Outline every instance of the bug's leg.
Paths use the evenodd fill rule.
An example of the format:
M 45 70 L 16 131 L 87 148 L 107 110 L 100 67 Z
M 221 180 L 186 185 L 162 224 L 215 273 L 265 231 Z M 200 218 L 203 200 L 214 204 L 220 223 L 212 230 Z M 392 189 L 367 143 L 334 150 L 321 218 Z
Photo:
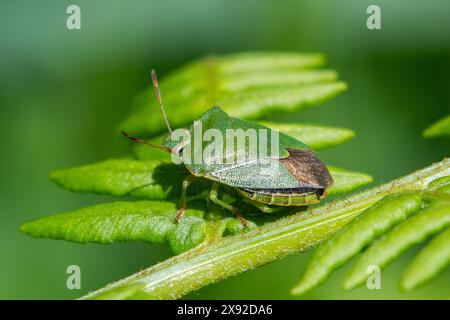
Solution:
M 230 211 L 236 215 L 236 216 L 240 221 L 242 225 L 246 228 L 248 228 L 248 224 L 246 220 L 243 217 L 240 211 L 235 207 L 223 201 L 218 198 L 218 194 L 219 184 L 215 183 L 214 183 L 212 187 L 209 195 L 209 199 L 213 202 L 222 207 Z
M 187 206 L 187 189 L 192 182 L 194 181 L 195 177 L 196 176 L 191 175 L 185 179 L 182 183 L 181 196 L 180 201 L 179 210 L 176 216 L 175 221 L 178 223 L 185 211 Z

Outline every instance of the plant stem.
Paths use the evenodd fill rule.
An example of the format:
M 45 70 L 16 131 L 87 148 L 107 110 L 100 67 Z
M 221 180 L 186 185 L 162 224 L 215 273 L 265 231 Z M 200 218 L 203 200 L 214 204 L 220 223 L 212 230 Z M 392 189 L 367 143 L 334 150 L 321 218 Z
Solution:
M 286 217 L 248 232 L 226 237 L 216 242 L 203 244 L 189 251 L 166 260 L 156 265 L 86 295 L 82 299 L 109 298 L 132 298 L 175 299 L 207 285 L 282 258 L 295 252 L 304 251 L 321 242 L 363 211 L 388 194 L 404 191 L 423 191 L 431 181 L 444 176 L 450 175 L 450 159 L 445 159 L 440 162 L 396 180 L 350 196 L 346 198 L 338 199 L 330 203 L 308 209 L 292 216 Z M 124 294 L 130 288 L 128 295 Z

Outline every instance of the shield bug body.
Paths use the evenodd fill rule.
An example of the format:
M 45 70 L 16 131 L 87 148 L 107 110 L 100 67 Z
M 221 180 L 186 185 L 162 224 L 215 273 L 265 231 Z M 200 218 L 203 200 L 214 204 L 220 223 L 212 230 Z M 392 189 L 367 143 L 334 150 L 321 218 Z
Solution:
M 207 111 L 187 129 L 172 130 L 165 114 L 157 79 L 152 69 L 152 78 L 160 108 L 169 133 L 160 147 L 139 138 L 131 137 L 124 133 L 131 140 L 162 149 L 172 154 L 172 158 L 177 164 L 184 165 L 191 175 L 183 181 L 180 208 L 176 218 L 177 222 L 181 218 L 186 208 L 187 201 L 186 190 L 194 179 L 201 176 L 213 182 L 209 195 L 211 201 L 231 211 L 239 217 L 245 227 L 246 223 L 238 209 L 218 197 L 219 186 L 224 185 L 234 188 L 249 202 L 264 212 L 272 212 L 286 206 L 304 206 L 319 202 L 326 194 L 327 189 L 334 183 L 326 167 L 313 150 L 299 140 L 259 124 L 231 117 L 217 106 Z

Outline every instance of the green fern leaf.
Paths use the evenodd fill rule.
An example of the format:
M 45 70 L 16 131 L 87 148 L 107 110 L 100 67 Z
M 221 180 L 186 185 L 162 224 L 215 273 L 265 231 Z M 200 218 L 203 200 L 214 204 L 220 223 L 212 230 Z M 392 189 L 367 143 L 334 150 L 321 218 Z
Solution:
M 403 276 L 401 283 L 401 288 L 406 291 L 412 290 L 432 280 L 450 264 L 450 228 L 448 228 L 432 239 L 428 245 L 417 255 L 408 267 Z
M 367 277 L 367 268 L 371 265 L 377 265 L 381 268 L 386 266 L 408 248 L 415 244 L 419 243 L 427 237 L 441 230 L 450 225 L 450 202 L 441 201 L 433 203 L 427 208 L 405 221 L 401 223 L 393 230 L 369 247 L 363 254 L 353 267 L 344 281 L 343 287 L 348 290 L 354 288 L 364 282 Z
M 427 138 L 431 138 L 443 136 L 450 136 L 450 115 L 447 116 L 441 119 L 423 131 L 423 136 Z
M 295 112 L 308 105 L 314 105 L 329 99 L 346 89 L 346 85 L 336 80 L 337 76 L 334 71 L 310 69 L 323 65 L 324 59 L 322 55 L 290 53 L 244 53 L 219 57 L 210 57 L 190 64 L 163 79 L 161 87 L 169 120 L 174 127 L 182 127 L 188 125 L 205 111 L 215 105 L 220 106 L 232 116 L 256 119 L 274 112 Z M 164 124 L 156 114 L 157 106 L 151 87 L 136 98 L 132 112 L 120 127 L 124 130 L 137 134 L 155 135 L 164 131 Z
M 374 179 L 369 175 L 362 173 L 356 172 L 334 167 L 332 166 L 327 166 L 328 169 L 333 178 L 334 183 L 330 189 L 328 190 L 328 194 L 331 195 L 343 194 L 357 189 L 371 183 Z
M 111 159 L 102 162 L 61 170 L 54 171 L 50 173 L 50 179 L 54 182 L 66 189 L 78 192 L 87 192 L 117 196 L 131 196 L 155 200 L 160 200 L 176 197 L 179 193 L 181 183 L 188 175 L 187 170 L 182 166 L 177 166 L 170 163 L 163 163 L 160 161 L 138 161 L 131 159 Z
M 205 210 L 188 209 L 179 223 L 174 223 L 177 212 L 176 205 L 168 202 L 150 201 L 139 201 L 137 202 L 118 202 L 101 204 L 80 209 L 75 211 L 47 217 L 23 224 L 19 229 L 23 232 L 34 237 L 57 239 L 81 243 L 97 243 L 106 244 L 123 241 L 142 241 L 157 244 L 167 243 L 176 254 L 187 250 L 226 231 L 231 234 L 235 229 L 234 218 L 228 218 L 218 222 L 204 220 Z M 255 225 L 250 222 L 250 226 Z

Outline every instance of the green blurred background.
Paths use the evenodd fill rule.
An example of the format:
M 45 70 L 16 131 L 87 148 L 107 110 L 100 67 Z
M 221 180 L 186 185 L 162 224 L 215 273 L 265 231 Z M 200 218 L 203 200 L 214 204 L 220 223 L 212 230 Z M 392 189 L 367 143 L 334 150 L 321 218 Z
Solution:
M 149 84 L 149 69 L 156 66 L 161 77 L 194 58 L 213 53 L 227 53 L 254 50 L 323 52 L 328 56 L 329 66 L 339 71 L 341 79 L 349 83 L 349 91 L 319 107 L 306 110 L 297 116 L 298 121 L 348 127 L 358 132 L 355 139 L 339 147 L 320 153 L 325 161 L 337 166 L 369 173 L 380 183 L 428 165 L 448 155 L 449 143 L 443 140 L 426 141 L 420 137 L 422 129 L 450 111 L 450 1 L 354 1 L 264 1 L 260 0 L 232 1 L 183 0 L 145 1 L 106 0 L 86 1 L 2 1 L 0 7 L 0 124 L 2 147 L 0 162 L 0 299 L 54 298 L 59 299 L 74 298 L 169 257 L 170 253 L 166 248 L 139 243 L 105 245 L 84 245 L 30 238 L 17 232 L 19 224 L 32 219 L 112 199 L 107 197 L 73 194 L 58 188 L 47 180 L 49 170 L 92 162 L 123 155 L 129 144 L 117 134 L 117 125 L 127 114 L 132 98 Z M 289 291 L 303 269 L 309 253 L 296 255 L 210 286 L 188 296 L 192 298 L 290 298 Z M 346 268 L 336 273 L 329 282 L 309 294 L 306 298 L 450 298 L 450 269 L 427 287 L 404 295 L 397 289 L 400 274 L 419 247 L 410 250 L 382 273 L 382 290 L 371 291 L 365 288 L 345 293 L 338 287 Z M 366 28 L 366 9 L 369 4 L 380 4 L 382 15 L 382 30 L 370 31 Z M 67 265 L 80 265 L 82 273 L 82 290 L 68 291 L 65 286 Z M 66 30 L 66 8 L 70 3 L 81 6 L 82 30 Z

